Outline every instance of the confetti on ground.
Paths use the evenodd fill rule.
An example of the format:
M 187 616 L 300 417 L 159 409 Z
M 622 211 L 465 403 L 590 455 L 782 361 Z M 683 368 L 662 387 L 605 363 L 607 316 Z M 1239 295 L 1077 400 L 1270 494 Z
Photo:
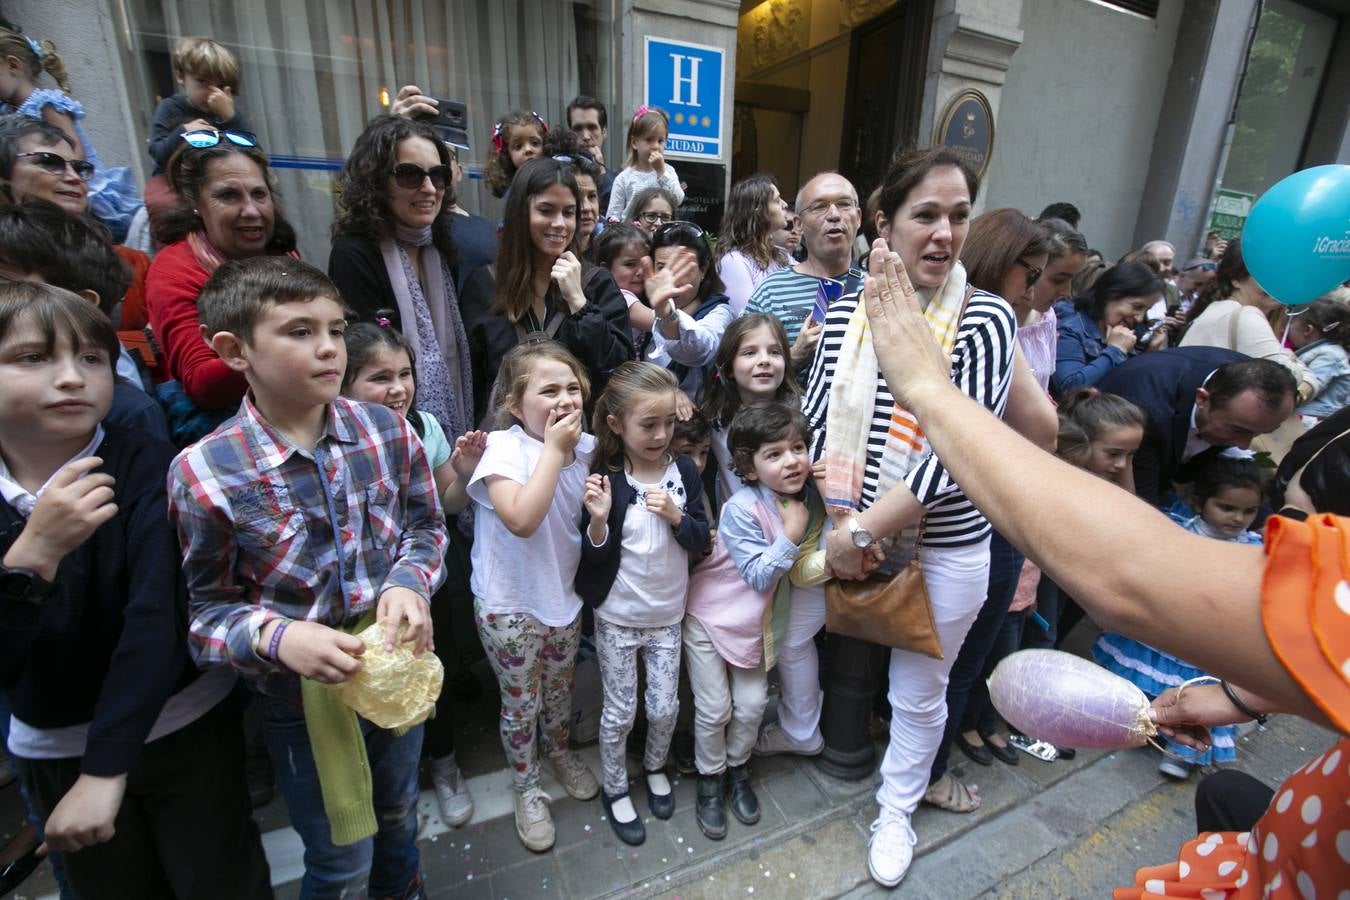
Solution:
M 692 854 L 694 853 L 694 849 L 690 846 L 687 850 L 688 854 Z
M 464 849 L 467 851 L 471 849 L 471 845 L 470 843 L 466 843 Z
M 756 837 L 753 841 L 753 845 L 759 845 L 763 843 L 763 839 L 760 837 Z
M 752 886 L 747 886 L 747 893 L 752 894 L 754 893 L 754 887 Z
M 771 871 L 769 870 L 765 870 L 764 873 L 765 877 L 771 877 Z
M 592 825 L 588 824 L 584 826 L 584 831 L 589 832 L 592 830 Z
M 474 873 L 472 872 L 468 872 L 466 878 L 466 880 L 471 881 L 474 877 Z
M 795 872 L 790 872 L 789 874 L 789 878 L 795 880 L 796 876 Z
M 677 843 L 682 844 L 684 843 L 684 839 L 681 835 L 681 837 L 677 837 Z

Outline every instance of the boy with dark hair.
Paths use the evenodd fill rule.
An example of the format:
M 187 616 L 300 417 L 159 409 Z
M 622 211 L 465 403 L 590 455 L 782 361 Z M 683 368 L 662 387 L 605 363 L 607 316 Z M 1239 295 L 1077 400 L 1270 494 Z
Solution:
M 186 594 L 177 561 L 178 548 L 166 514 L 165 478 L 174 448 L 152 437 L 103 422 L 111 402 L 117 341 L 109 321 L 85 300 L 47 284 L 0 285 L 0 542 L 0 684 L 12 705 L 8 744 L 37 817 L 44 825 L 47 848 L 61 852 L 70 886 L 82 898 L 169 897 L 270 898 L 268 870 L 244 785 L 241 733 L 234 675 L 227 671 L 200 674 L 188 658 L 184 629 Z
M 109 317 L 130 283 L 133 275 L 106 237 L 85 219 L 68 215 L 52 203 L 30 199 L 21 206 L 0 207 L 0 274 L 14 281 L 43 282 L 83 297 Z M 115 362 L 115 382 L 111 408 L 107 415 L 107 421 L 169 441 L 168 421 L 158 401 L 146 391 L 150 378 L 130 352 L 119 344 Z
M 238 414 L 177 457 L 170 471 L 170 515 L 181 537 L 190 601 L 189 644 L 200 666 L 233 666 L 256 692 L 264 736 L 291 819 L 306 847 L 301 897 L 328 897 L 368 892 L 371 897 L 423 898 L 416 838 L 417 766 L 424 726 L 399 731 L 379 728 L 343 705 L 323 686 L 345 681 L 360 671 L 365 645 L 354 634 L 377 620 L 385 629 L 385 651 L 407 641 L 419 655 L 431 646 L 429 599 L 444 577 L 445 524 L 426 452 L 403 416 L 381 405 L 354 402 L 338 396 L 346 363 L 344 310 L 333 283 L 316 268 L 286 257 L 260 257 L 223 263 L 203 289 L 199 301 L 200 319 L 210 344 L 228 366 L 248 378 L 249 390 Z

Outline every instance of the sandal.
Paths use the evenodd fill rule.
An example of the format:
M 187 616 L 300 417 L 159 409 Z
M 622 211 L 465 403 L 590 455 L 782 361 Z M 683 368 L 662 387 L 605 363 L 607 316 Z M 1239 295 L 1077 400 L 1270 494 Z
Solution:
M 944 810 L 956 813 L 971 813 L 980 807 L 980 799 L 977 792 L 948 772 L 928 787 L 923 797 L 923 801 Z

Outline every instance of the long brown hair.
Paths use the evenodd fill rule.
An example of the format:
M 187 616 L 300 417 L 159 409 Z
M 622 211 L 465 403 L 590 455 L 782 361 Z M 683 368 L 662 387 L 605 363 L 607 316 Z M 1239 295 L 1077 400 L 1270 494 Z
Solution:
M 781 261 L 781 253 L 773 246 L 768 207 L 776 183 L 771 175 L 761 172 L 738 181 L 732 186 L 719 230 L 717 251 L 719 258 L 732 250 L 739 250 L 764 268 Z
M 623 363 L 614 370 L 604 390 L 597 400 L 592 419 L 592 429 L 598 443 L 591 470 L 598 472 L 606 470 L 625 470 L 625 449 L 620 435 L 608 422 L 609 415 L 621 422 L 643 399 L 655 395 L 673 395 L 680 390 L 675 375 L 665 368 L 649 362 L 628 361 Z
M 518 172 L 505 210 L 496 263 L 496 281 L 492 311 L 503 315 L 511 321 L 518 321 L 533 304 L 534 259 L 536 251 L 530 232 L 530 203 L 534 196 L 559 183 L 571 192 L 577 208 L 573 218 L 574 235 L 567 249 L 579 257 L 576 233 L 579 227 L 580 191 L 571 165 L 544 156 L 528 161 Z
M 759 313 L 748 313 L 732 321 L 723 334 L 714 358 L 714 371 L 704 378 L 699 400 L 699 409 L 716 427 L 727 428 L 735 414 L 741 407 L 741 399 L 733 374 L 733 363 L 741 342 L 747 333 L 761 326 L 769 328 L 782 349 L 785 363 L 783 379 L 773 399 L 782 402 L 800 402 L 801 388 L 790 366 L 790 346 L 782 322 L 774 315 Z

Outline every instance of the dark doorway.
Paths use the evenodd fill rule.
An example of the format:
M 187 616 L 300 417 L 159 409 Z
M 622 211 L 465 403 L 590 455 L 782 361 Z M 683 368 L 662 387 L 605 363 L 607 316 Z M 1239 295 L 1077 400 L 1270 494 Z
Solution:
M 899 4 L 891 11 L 857 27 L 852 33 L 849 75 L 839 169 L 854 184 L 864 199 L 879 185 L 896 147 L 915 143 L 918 137 L 918 123 L 924 83 L 932 0 Z

